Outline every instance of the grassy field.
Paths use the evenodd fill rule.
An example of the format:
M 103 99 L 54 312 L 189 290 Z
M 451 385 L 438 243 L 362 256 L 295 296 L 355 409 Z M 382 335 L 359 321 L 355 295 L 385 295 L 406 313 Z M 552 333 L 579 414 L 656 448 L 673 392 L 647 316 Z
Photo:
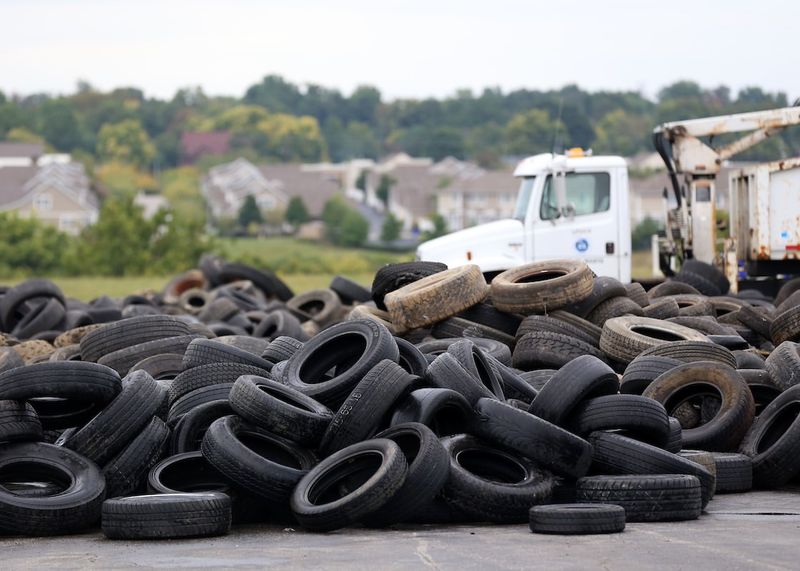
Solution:
M 242 261 L 275 270 L 296 293 L 327 287 L 333 276 L 340 274 L 368 286 L 372 281 L 375 271 L 384 264 L 412 260 L 413 254 L 406 253 L 340 248 L 328 245 L 286 238 L 271 238 L 267 239 L 219 239 L 220 252 L 229 259 Z M 160 291 L 169 280 L 170 276 L 102 277 L 81 276 L 52 278 L 62 289 L 67 296 L 83 300 L 89 300 L 104 294 L 113 297 L 123 297 L 129 294 L 150 290 Z M 632 253 L 633 278 L 651 278 L 650 251 Z M 0 278 L 2 284 L 13 285 L 24 280 Z

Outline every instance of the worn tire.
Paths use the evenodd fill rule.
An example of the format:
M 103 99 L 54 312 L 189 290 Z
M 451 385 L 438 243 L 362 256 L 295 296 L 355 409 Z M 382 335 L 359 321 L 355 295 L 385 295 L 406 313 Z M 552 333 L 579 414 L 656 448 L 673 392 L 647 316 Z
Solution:
M 503 311 L 522 314 L 543 313 L 580 301 L 591 294 L 594 279 L 591 271 L 584 261 L 570 260 L 549 260 L 527 264 L 506 271 L 493 278 L 491 285 L 491 296 L 493 305 Z
M 623 531 L 626 523 L 625 510 L 622 506 L 612 504 L 588 503 L 569 503 L 571 504 L 534 506 L 529 510 L 529 529 L 534 533 L 565 535 L 582 535 L 616 533 Z
M 595 347 L 576 338 L 558 333 L 544 332 L 532 332 L 525 335 L 518 341 L 512 356 L 512 365 L 516 368 L 523 370 L 530 370 L 540 368 L 560 368 L 580 356 L 591 355 L 605 362 L 605 354 Z
M 600 340 L 600 348 L 608 355 L 618 361 L 625 363 L 629 363 L 644 351 L 653 347 L 675 341 L 708 341 L 706 336 L 691 329 L 661 320 L 634 316 L 624 316 L 607 320 L 603 326 L 603 333 Z

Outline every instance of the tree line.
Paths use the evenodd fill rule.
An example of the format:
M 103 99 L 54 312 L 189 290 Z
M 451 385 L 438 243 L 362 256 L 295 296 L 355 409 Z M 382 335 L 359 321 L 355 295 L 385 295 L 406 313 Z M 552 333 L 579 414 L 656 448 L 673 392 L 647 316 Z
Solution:
M 239 97 L 206 95 L 200 88 L 179 90 L 171 99 L 148 98 L 141 89 L 127 87 L 104 92 L 80 81 L 74 93 L 63 95 L 36 94 L 22 95 L 0 94 L 0 139 L 44 142 L 51 150 L 71 153 L 91 167 L 95 165 L 124 164 L 146 173 L 160 172 L 180 164 L 179 140 L 183 132 L 226 130 L 232 134 L 230 156 L 207 160 L 200 168 L 236 156 L 271 162 L 334 160 L 340 161 L 356 157 L 376 158 L 398 151 L 440 159 L 447 156 L 473 160 L 487 167 L 499 165 L 501 159 L 578 146 L 604 153 L 630 155 L 651 150 L 650 133 L 655 125 L 665 121 L 788 106 L 787 94 L 749 86 L 734 93 L 726 86 L 708 88 L 691 81 L 680 81 L 662 88 L 653 99 L 635 91 L 586 91 L 573 84 L 551 90 L 485 88 L 481 93 L 462 89 L 445 98 L 403 99 L 387 100 L 375 86 L 361 86 L 349 93 L 315 84 L 299 85 L 269 74 Z M 741 157 L 749 159 L 771 159 L 800 153 L 800 135 L 790 130 L 772 138 Z

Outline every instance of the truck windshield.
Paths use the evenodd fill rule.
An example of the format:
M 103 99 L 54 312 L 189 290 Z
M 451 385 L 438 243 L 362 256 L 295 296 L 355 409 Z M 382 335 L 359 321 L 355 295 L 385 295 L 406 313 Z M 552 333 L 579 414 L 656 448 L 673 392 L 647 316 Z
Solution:
M 531 198 L 535 181 L 535 177 L 524 177 L 522 180 L 518 194 L 516 206 L 515 207 L 514 218 L 521 221 L 524 221 L 528 210 L 528 206 Z

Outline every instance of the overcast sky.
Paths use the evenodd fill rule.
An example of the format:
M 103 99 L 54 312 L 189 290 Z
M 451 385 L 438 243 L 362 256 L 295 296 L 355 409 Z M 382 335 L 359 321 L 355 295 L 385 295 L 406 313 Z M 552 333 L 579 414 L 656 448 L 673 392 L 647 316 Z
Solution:
M 670 0 L 663 2 L 624 0 L 523 1 L 503 0 L 408 0 L 401 2 L 341 0 L 164 0 L 160 1 L 66 0 L 0 0 L 0 90 L 9 93 L 71 93 L 80 78 L 104 90 L 121 86 L 139 86 L 150 96 L 171 97 L 178 88 L 199 85 L 209 94 L 242 95 L 245 89 L 267 74 L 280 74 L 292 81 L 317 83 L 350 92 L 358 84 L 376 85 L 387 98 L 450 95 L 460 88 L 480 89 L 487 87 L 547 89 L 574 82 L 587 89 L 632 89 L 653 96 L 660 87 L 678 79 L 693 79 L 708 87 L 725 84 L 735 89 L 750 85 L 787 92 L 792 99 L 800 95 L 800 50 L 796 42 L 800 2 L 767 0 Z

